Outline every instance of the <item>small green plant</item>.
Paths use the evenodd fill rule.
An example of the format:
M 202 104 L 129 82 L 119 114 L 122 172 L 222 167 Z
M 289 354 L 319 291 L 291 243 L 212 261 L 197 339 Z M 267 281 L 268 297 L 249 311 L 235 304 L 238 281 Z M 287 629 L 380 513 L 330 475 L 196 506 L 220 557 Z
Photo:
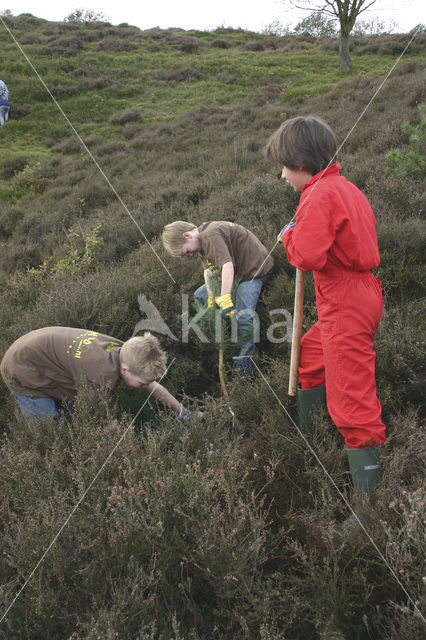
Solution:
M 51 257 L 42 262 L 38 267 L 27 267 L 27 273 L 30 277 L 36 281 L 39 281 L 49 274 L 49 266 L 51 259 Z
M 51 179 L 51 173 L 48 167 L 39 161 L 32 164 L 28 163 L 23 156 L 16 156 L 10 160 L 3 163 L 2 171 L 3 177 L 10 178 L 9 185 L 1 190 L 1 199 L 10 202 L 16 202 L 22 199 L 33 199 L 39 194 L 43 193 Z
M 421 178 L 425 175 L 426 165 L 425 153 L 426 145 L 426 103 L 418 106 L 420 117 L 420 123 L 417 125 L 412 125 L 408 122 L 404 122 L 401 129 L 409 135 L 409 140 L 410 150 L 405 153 L 398 150 L 393 150 L 389 153 L 388 158 L 390 167 L 393 172 L 399 174 L 407 174 L 417 178 Z
M 36 281 L 40 281 L 49 275 L 68 274 L 72 274 L 76 272 L 87 272 L 96 262 L 98 248 L 103 245 L 103 240 L 99 235 L 101 227 L 101 222 L 87 230 L 82 229 L 80 222 L 69 229 L 66 233 L 70 246 L 70 248 L 66 256 L 49 268 L 52 258 L 45 260 L 37 267 L 27 267 L 27 274 Z
M 34 194 L 43 192 L 49 181 L 45 168 L 42 165 L 40 161 L 32 165 L 28 164 L 22 170 L 13 177 L 12 182 L 14 188 L 18 190 L 23 189 L 28 192 Z

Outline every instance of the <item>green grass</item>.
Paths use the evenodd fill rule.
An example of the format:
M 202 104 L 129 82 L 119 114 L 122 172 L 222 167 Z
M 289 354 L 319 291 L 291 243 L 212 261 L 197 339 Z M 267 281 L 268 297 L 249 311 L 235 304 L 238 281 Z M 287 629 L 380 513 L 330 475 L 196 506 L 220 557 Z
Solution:
M 150 41 L 135 40 L 136 49 L 132 51 L 113 51 L 109 53 L 99 51 L 99 41 L 89 42 L 82 40 L 83 48 L 71 56 L 59 57 L 53 61 L 47 56 L 49 36 L 43 33 L 47 23 L 43 21 L 32 21 L 32 33 L 42 39 L 42 43 L 23 45 L 24 50 L 74 126 L 84 134 L 84 126 L 89 120 L 91 132 L 102 137 L 105 142 L 115 139 L 117 130 L 109 124 L 109 119 L 114 113 L 131 105 L 140 109 L 146 126 L 172 120 L 189 109 L 203 105 L 227 105 L 243 100 L 254 91 L 262 92 L 262 88 L 271 83 L 278 86 L 279 100 L 283 105 L 325 93 L 344 79 L 361 76 L 386 74 L 397 56 L 368 54 L 353 57 L 353 67 L 349 73 L 340 71 L 338 52 L 323 51 L 318 44 L 307 44 L 307 50 L 287 51 L 281 48 L 284 41 L 276 37 L 277 48 L 264 51 L 246 51 L 243 44 L 253 40 L 255 34 L 230 32 L 225 29 L 213 33 L 193 31 L 186 34 L 201 44 L 196 53 L 186 54 L 176 45 L 160 40 L 162 50 L 149 52 Z M 4 28 L 0 28 L 0 41 L 4 54 L 13 59 L 7 66 L 12 105 L 28 104 L 30 111 L 24 118 L 13 122 L 3 134 L 6 144 L 13 148 L 16 137 L 22 151 L 36 158 L 41 158 L 43 154 L 34 151 L 34 146 L 41 148 L 52 127 L 57 125 L 64 130 L 64 136 L 71 135 L 71 129 L 67 134 L 61 115 Z M 202 79 L 176 82 L 166 82 L 156 79 L 161 73 L 189 67 L 202 73 Z M 79 69 L 91 67 L 93 75 L 100 74 L 110 86 L 90 89 L 85 84 Z M 58 37 L 78 38 L 86 32 L 96 32 L 96 27 L 75 29 L 68 25 L 58 25 L 65 32 Z M 232 45 L 230 49 L 211 48 L 210 43 L 222 34 Z M 232 76 L 232 81 L 225 83 L 217 79 L 218 74 L 225 72 Z M 19 42 L 23 32 L 15 27 L 12 31 Z M 25 18 L 18 18 L 21 22 L 25 28 Z M 33 132 L 29 138 L 25 134 L 29 131 Z M 178 37 L 183 38 L 182 32 L 177 32 Z M 35 129 L 40 137 L 35 137 Z

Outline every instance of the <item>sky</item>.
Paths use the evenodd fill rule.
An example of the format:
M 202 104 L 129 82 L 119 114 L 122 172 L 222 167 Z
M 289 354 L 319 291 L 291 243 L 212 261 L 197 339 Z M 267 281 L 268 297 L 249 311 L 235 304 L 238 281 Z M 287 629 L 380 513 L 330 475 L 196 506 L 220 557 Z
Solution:
M 21 0 L 6 0 L 3 6 L 15 15 L 22 13 L 30 13 L 38 17 L 58 22 L 77 9 L 81 8 L 103 14 L 114 25 L 125 22 L 143 29 L 147 29 L 158 26 L 162 28 L 177 27 L 189 29 L 212 30 L 220 26 L 240 28 L 260 32 L 273 23 L 277 22 L 283 25 L 295 25 L 306 13 L 286 10 L 280 0 L 262 0 L 258 2 L 250 0 L 153 0 L 96 0 Z M 419 23 L 426 23 L 426 5 L 424 0 L 376 0 L 373 8 L 363 13 L 360 19 L 368 20 L 378 17 L 388 28 L 391 22 L 397 23 L 398 28 L 393 31 L 407 32 Z

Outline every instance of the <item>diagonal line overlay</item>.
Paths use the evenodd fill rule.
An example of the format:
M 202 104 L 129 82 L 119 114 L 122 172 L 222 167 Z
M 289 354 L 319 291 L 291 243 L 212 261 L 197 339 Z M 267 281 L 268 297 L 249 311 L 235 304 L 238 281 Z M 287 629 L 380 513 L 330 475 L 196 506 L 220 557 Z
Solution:
M 173 282 L 177 283 L 146 236 L 142 229 L 132 214 L 99 164 L 69 119 L 60 105 L 57 101 L 25 52 L 1 16 L 0 17 L 0 21 L 9 34 L 23 56 L 51 98 L 87 153 L 118 200 L 153 252 Z
M 12 601 L 0 618 L 0 623 L 4 620 L 15 603 L 20 596 L 27 585 L 34 575 L 36 571 L 43 561 L 65 528 L 80 505 L 115 452 L 118 448 L 143 409 L 151 397 L 153 392 L 155 388 L 151 392 L 117 442 L 79 499 L 72 509 L 70 513 L 35 566 L 24 582 Z M 156 385 L 160 383 L 167 374 L 169 370 L 176 358 L 172 359 L 165 372 Z
M 336 157 L 351 135 L 382 88 L 389 77 L 397 66 L 414 39 L 421 29 L 420 26 L 415 32 L 385 77 L 376 90 L 368 103 L 361 113 L 336 151 Z M 322 178 L 325 172 L 332 163 L 332 159 L 322 171 L 321 174 L 310 190 L 306 198 L 300 207 L 302 207 L 306 204 Z M 277 239 L 275 243 L 256 273 L 251 280 L 255 278 L 277 245 L 281 242 L 281 238 Z M 288 224 L 290 224 L 296 220 L 296 214 L 295 212 Z
M 136 227 L 174 283 L 176 282 L 135 219 L 107 176 L 102 169 L 53 95 L 1 16 L 0 21 L 51 98 L 91 159 Z M 106 459 L 90 483 L 49 545 L 0 619 L 0 623 L 3 621 L 33 576 L 36 571 L 55 543 L 111 458 L 151 397 L 151 392 Z M 333 485 L 360 525 L 378 554 L 385 564 L 425 624 L 425 619 L 393 569 L 373 540 L 361 521 L 337 486 L 308 441 L 300 430 L 255 362 L 253 363 L 275 398 L 290 420 Z M 337 150 L 339 152 L 363 117 L 377 95 L 393 71 L 420 30 L 420 27 L 414 34 L 384 79 L 381 83 Z M 159 382 L 166 376 L 175 359 L 173 359 Z M 270 255 L 280 241 L 278 239 L 266 257 Z M 321 173 L 319 181 L 329 165 Z M 295 213 L 290 222 L 294 221 L 296 215 Z
M 363 530 L 370 542 L 381 559 L 387 567 L 398 584 L 405 594 L 424 623 L 426 624 L 426 620 L 413 599 L 408 592 L 400 580 L 397 574 L 386 558 L 384 556 L 356 513 L 340 490 L 311 445 L 303 433 L 293 419 L 257 365 L 255 361 L 251 358 L 254 365 L 269 389 L 299 434 L 303 439 L 306 445 L 319 464 L 329 480 L 337 491 L 339 495 L 351 512 Z

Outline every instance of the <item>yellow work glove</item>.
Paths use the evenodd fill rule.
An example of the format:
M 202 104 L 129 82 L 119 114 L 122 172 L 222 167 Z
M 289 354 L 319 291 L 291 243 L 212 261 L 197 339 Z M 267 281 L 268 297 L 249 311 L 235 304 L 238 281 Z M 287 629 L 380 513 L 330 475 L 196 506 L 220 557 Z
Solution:
M 228 317 L 232 317 L 235 312 L 235 307 L 232 300 L 230 293 L 215 297 L 216 304 L 218 305 L 222 313 Z
M 214 295 L 209 295 L 208 298 L 207 302 L 207 306 L 209 309 L 214 307 L 215 302 L 215 298 Z

